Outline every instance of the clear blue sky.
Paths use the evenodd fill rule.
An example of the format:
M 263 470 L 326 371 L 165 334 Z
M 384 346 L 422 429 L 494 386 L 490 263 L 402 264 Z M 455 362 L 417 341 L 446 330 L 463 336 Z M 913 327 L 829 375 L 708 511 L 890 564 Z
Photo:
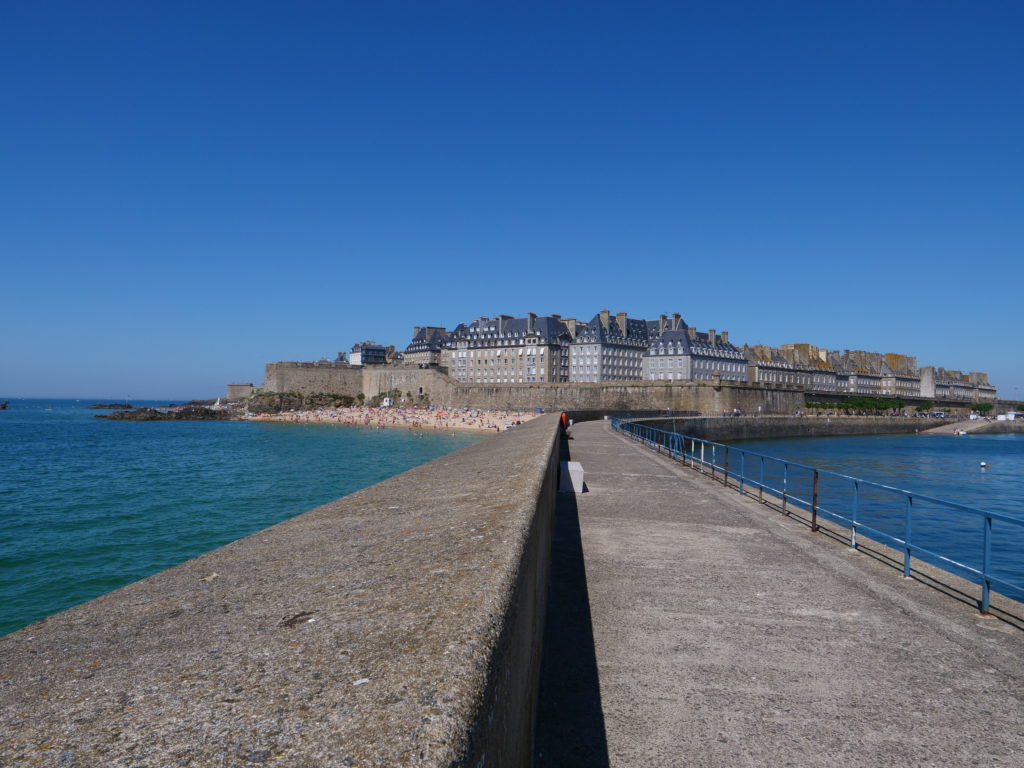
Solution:
M 327 358 L 365 338 L 405 347 L 413 325 L 453 325 L 486 314 L 556 313 L 588 319 L 601 308 L 647 317 L 678 310 L 690 325 L 727 329 L 737 343 L 800 343 L 916 354 L 920 363 L 988 372 L 1004 396 L 1024 399 L 1024 4 L 1017 2 L 703 2 L 60 3 L 4 2 L 0 21 L 0 396 L 180 398 L 217 396 L 228 381 L 261 381 L 265 361 Z

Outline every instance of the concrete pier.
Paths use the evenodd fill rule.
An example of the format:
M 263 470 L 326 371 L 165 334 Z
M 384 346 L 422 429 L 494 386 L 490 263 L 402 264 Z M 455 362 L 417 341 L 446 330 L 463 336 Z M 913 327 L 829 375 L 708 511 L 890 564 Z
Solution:
M 535 762 L 536 766 L 1024 766 L 1024 624 L 1019 603 L 999 599 L 993 617 L 981 617 L 972 602 L 978 588 L 920 563 L 909 581 L 886 561 L 883 547 L 856 552 L 794 517 L 784 516 L 611 432 L 607 421 L 576 424 L 562 458 L 582 463 L 588 492 L 561 496 L 557 512 Z

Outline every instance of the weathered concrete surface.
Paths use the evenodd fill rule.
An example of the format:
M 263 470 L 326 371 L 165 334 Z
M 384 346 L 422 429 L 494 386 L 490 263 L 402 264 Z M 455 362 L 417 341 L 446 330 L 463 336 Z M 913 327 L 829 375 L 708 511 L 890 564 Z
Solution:
M 928 434 L 955 434 L 957 430 L 962 430 L 972 434 L 997 434 L 1024 433 L 1024 419 L 1007 421 L 976 419 L 955 422 L 928 430 Z
M 557 418 L 550 415 L 442 458 L 0 639 L 0 765 L 94 768 L 273 766 L 525 765 L 529 760 L 557 470 Z
M 550 695 L 562 706 L 599 708 L 588 727 L 574 727 L 571 717 L 538 732 L 539 766 L 1018 766 L 1024 764 L 1024 643 L 1019 602 L 997 601 L 1019 619 L 980 618 L 974 609 L 839 543 L 800 524 L 612 433 L 604 421 L 574 425 L 568 453 L 586 469 L 588 492 L 575 497 L 587 609 L 574 615 L 581 639 L 592 633 L 592 646 L 580 641 L 560 659 L 546 657 L 541 712 L 552 711 Z M 555 551 L 565 552 L 572 535 L 560 518 L 563 539 Z

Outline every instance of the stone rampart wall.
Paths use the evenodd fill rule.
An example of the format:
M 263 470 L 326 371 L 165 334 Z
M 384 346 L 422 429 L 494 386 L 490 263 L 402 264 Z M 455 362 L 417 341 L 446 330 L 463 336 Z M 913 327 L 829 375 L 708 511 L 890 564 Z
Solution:
M 481 442 L 4 637 L 0 643 L 0 765 L 69 766 L 388 766 L 516 766 L 529 765 L 557 479 L 558 419 L 553 414 Z
M 263 388 L 266 392 L 326 393 L 356 395 L 361 392 L 368 397 L 393 389 L 412 394 L 412 403 L 426 395 L 433 404 L 459 407 L 568 410 L 583 411 L 695 411 L 706 414 L 721 414 L 737 408 L 745 412 L 790 414 L 805 406 L 803 390 L 794 388 L 772 388 L 758 384 L 736 383 L 641 381 L 632 382 L 495 385 L 465 385 L 433 369 L 398 366 L 367 366 L 362 368 L 323 363 L 269 363 Z
M 336 363 L 277 362 L 267 364 L 264 382 L 261 388 L 264 392 L 287 393 L 294 393 L 302 395 L 321 394 L 345 394 L 355 396 L 362 391 L 363 379 L 363 368 Z
M 825 437 L 840 436 L 913 433 L 954 421 L 916 418 L 850 417 L 829 417 L 808 416 L 800 417 L 681 418 L 677 419 L 645 419 L 643 423 L 659 428 L 717 442 L 725 442 L 749 439 L 766 439 L 804 437 Z

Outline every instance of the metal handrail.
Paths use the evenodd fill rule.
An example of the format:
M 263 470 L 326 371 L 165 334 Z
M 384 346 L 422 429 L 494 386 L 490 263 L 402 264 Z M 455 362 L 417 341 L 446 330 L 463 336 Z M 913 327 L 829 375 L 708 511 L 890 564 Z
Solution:
M 858 549 L 857 532 L 881 543 L 894 545 L 903 551 L 903 574 L 909 578 L 911 574 L 911 555 L 924 555 L 937 561 L 932 564 L 953 574 L 952 566 L 976 577 L 982 589 L 979 607 L 982 613 L 988 613 L 993 586 L 1024 593 L 1024 585 L 1010 582 L 992 573 L 993 520 L 1024 528 L 1024 520 L 1007 515 L 988 511 L 836 472 L 762 454 L 613 417 L 610 421 L 613 429 L 704 473 L 728 486 L 731 479 L 742 495 L 754 495 L 750 488 L 756 489 L 759 502 L 764 503 L 765 492 L 781 500 L 781 512 L 789 514 L 789 505 L 811 511 L 811 531 L 819 531 L 818 515 L 841 523 L 850 529 L 850 548 Z M 938 505 L 942 508 L 975 516 L 982 520 L 982 563 L 980 568 L 958 561 L 948 553 L 936 552 L 913 542 L 914 509 L 923 503 Z M 894 535 L 867 524 L 857 516 L 862 512 L 860 495 L 866 488 L 903 497 L 903 536 Z M 820 504 L 819 483 L 823 477 L 838 479 L 852 484 L 852 502 L 848 511 L 829 509 Z M 810 497 L 801 497 L 791 478 L 791 469 L 810 472 Z M 774 487 L 766 481 L 766 465 L 771 462 L 781 466 L 781 487 Z M 747 466 L 752 462 L 759 470 L 756 477 L 747 474 Z

